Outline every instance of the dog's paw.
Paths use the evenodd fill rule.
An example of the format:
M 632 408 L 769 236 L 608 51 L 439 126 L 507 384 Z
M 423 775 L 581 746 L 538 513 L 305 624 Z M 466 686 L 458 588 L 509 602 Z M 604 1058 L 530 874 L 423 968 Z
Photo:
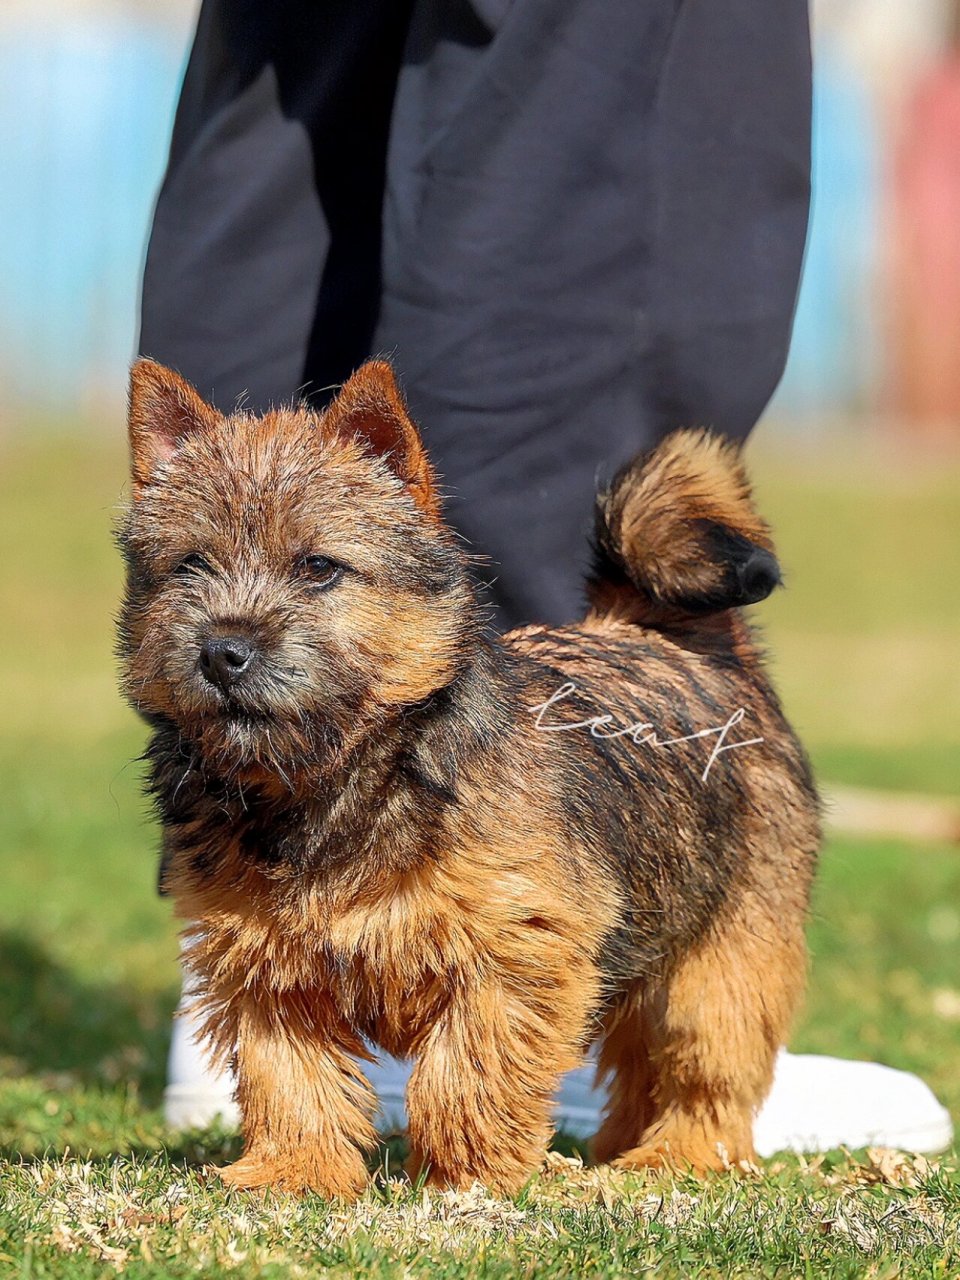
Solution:
M 242 1189 L 257 1189 L 275 1184 L 276 1170 L 268 1162 L 262 1161 L 253 1156 L 245 1156 L 230 1165 L 215 1168 L 214 1171 L 226 1185 Z
M 718 1142 L 713 1149 L 705 1143 L 688 1144 L 664 1142 L 656 1145 L 643 1145 L 630 1149 L 611 1162 L 613 1168 L 630 1171 L 648 1169 L 690 1172 L 701 1175 L 712 1172 L 727 1171 L 735 1167 L 723 1145 Z
M 215 1170 L 225 1185 L 245 1190 L 269 1189 L 301 1196 L 312 1193 L 328 1198 L 355 1200 L 363 1192 L 368 1180 L 367 1171 L 358 1153 L 357 1160 L 336 1165 L 313 1159 L 303 1161 L 261 1158 L 251 1152 L 230 1165 Z

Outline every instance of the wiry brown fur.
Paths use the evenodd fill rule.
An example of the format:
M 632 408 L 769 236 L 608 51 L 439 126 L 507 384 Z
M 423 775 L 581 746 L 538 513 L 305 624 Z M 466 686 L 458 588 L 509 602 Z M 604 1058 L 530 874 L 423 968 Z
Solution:
M 498 639 L 486 634 L 461 550 L 441 518 L 431 466 L 386 364 L 365 365 L 323 416 L 301 408 L 221 418 L 173 373 L 144 361 L 134 369 L 131 404 L 133 498 L 120 535 L 129 570 L 120 641 L 126 694 L 151 725 L 152 786 L 164 826 L 164 882 L 189 928 L 211 1044 L 236 1064 L 246 1140 L 244 1156 L 222 1174 L 229 1183 L 353 1195 L 363 1186 L 375 1100 L 358 1064 L 374 1046 L 417 1059 L 407 1094 L 413 1162 L 439 1184 L 515 1190 L 536 1166 L 549 1138 L 551 1101 L 558 1079 L 596 1039 L 612 1099 L 596 1144 L 597 1157 L 635 1165 L 672 1161 L 706 1170 L 753 1156 L 751 1126 L 804 983 L 803 926 L 818 837 L 815 796 L 803 754 L 783 718 L 738 605 L 766 594 L 778 578 L 768 532 L 753 510 L 738 455 L 704 433 L 681 433 L 623 472 L 600 500 L 590 614 L 577 628 L 529 628 Z M 242 632 L 257 650 L 248 675 L 226 690 L 205 682 L 197 658 L 203 639 Z M 333 583 L 310 579 L 316 556 L 340 567 Z

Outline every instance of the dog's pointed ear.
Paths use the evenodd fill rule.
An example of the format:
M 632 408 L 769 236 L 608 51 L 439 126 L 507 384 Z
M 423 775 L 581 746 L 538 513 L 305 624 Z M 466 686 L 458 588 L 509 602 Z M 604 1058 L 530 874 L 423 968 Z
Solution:
M 149 359 L 139 359 L 131 370 L 128 422 L 132 477 L 135 491 L 149 484 L 163 463 L 167 462 L 189 436 L 211 429 L 222 419 L 217 411 L 204 401 L 191 385 L 177 373 Z
M 403 482 L 419 507 L 433 519 L 440 519 L 440 505 L 435 476 L 417 427 L 411 419 L 391 366 L 386 361 L 370 361 L 357 370 L 343 386 L 324 414 L 323 427 L 344 438 L 353 438 L 368 455 L 381 458 Z

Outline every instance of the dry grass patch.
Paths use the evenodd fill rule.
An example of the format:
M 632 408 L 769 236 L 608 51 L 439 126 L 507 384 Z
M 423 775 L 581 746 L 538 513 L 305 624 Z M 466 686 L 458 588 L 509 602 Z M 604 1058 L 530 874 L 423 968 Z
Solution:
M 960 1273 L 960 1181 L 956 1167 L 876 1149 L 861 1159 L 780 1160 L 765 1167 L 697 1181 L 682 1174 L 640 1175 L 589 1167 L 554 1153 L 516 1202 L 491 1198 L 478 1186 L 464 1193 L 434 1192 L 384 1177 L 354 1206 L 308 1198 L 226 1192 L 203 1170 L 169 1165 L 163 1157 L 89 1162 L 68 1157 L 5 1166 L 0 1260 L 28 1259 L 26 1274 L 233 1275 L 347 1275 L 370 1271 L 384 1275 L 618 1275 L 651 1268 L 664 1275 L 954 1275 Z M 26 1252 L 13 1253 L 15 1235 Z

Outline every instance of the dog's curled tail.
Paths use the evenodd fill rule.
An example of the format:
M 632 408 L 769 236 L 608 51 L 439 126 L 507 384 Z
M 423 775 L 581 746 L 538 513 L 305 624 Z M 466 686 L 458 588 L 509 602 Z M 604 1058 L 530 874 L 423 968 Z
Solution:
M 768 527 L 756 511 L 738 446 L 705 430 L 679 430 L 623 468 L 597 500 L 593 568 L 588 580 L 588 595 L 596 613 L 653 626 L 676 627 L 765 599 L 780 582 L 780 572 Z

